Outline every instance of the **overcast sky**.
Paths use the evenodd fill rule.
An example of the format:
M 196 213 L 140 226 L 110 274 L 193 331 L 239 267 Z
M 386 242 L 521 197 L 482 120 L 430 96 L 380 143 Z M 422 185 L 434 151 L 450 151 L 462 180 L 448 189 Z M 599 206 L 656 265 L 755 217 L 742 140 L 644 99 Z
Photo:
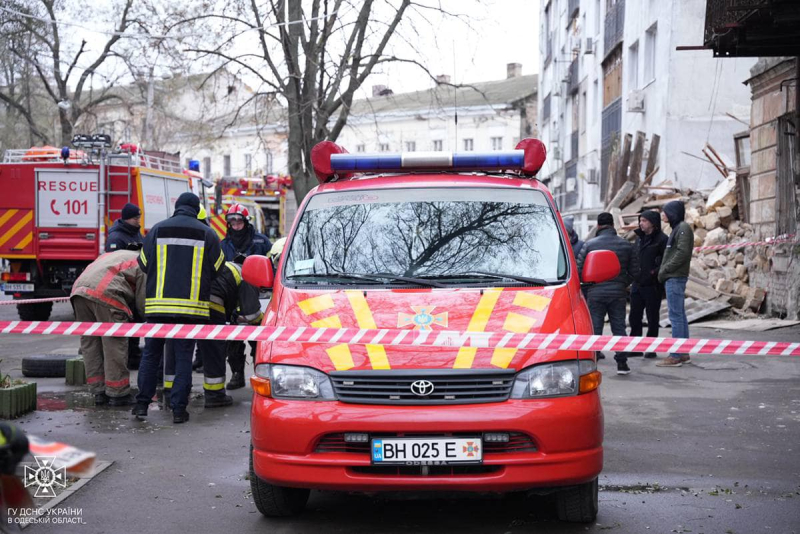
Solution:
M 467 3 L 462 11 L 470 17 L 474 32 L 458 21 L 447 20 L 433 27 L 429 25 L 420 27 L 422 41 L 421 49 L 429 51 L 426 62 L 434 74 L 448 74 L 454 83 L 464 83 L 502 79 L 506 77 L 506 63 L 522 63 L 524 75 L 538 73 L 539 13 L 539 0 L 478 0 L 481 4 Z M 384 68 L 382 72 L 373 74 L 364 88 L 370 94 L 372 85 L 383 84 L 398 92 L 429 88 L 433 84 L 414 66 L 404 65 Z M 400 39 L 392 43 L 398 56 L 411 48 Z M 453 2 L 445 2 L 446 7 L 451 8 L 460 4 Z

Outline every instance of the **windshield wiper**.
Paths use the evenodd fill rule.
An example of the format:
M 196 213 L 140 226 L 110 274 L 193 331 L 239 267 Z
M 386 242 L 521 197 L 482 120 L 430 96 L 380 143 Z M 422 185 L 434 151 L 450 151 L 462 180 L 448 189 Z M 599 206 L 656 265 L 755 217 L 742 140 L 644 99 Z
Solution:
M 343 281 L 349 280 L 355 282 L 363 281 L 375 283 L 381 283 L 381 281 L 376 279 L 353 274 L 341 273 L 308 273 L 306 274 L 295 274 L 286 276 L 290 280 L 299 279 L 311 281 L 317 281 L 319 282 L 332 280 Z
M 425 279 L 401 276 L 387 273 L 366 274 L 364 273 L 339 273 L 317 274 L 308 273 L 310 274 L 296 274 L 287 276 L 287 279 L 315 279 L 328 280 L 326 279 L 364 281 L 374 283 L 382 283 L 387 280 L 407 282 L 411 284 L 442 288 L 447 286 L 437 282 Z
M 484 277 L 488 277 L 500 280 L 511 280 L 537 286 L 542 286 L 559 285 L 565 282 L 561 280 L 548 280 L 540 278 L 534 278 L 502 273 L 496 273 L 476 270 L 463 273 L 456 274 L 448 276 L 455 277 L 467 277 L 477 275 Z

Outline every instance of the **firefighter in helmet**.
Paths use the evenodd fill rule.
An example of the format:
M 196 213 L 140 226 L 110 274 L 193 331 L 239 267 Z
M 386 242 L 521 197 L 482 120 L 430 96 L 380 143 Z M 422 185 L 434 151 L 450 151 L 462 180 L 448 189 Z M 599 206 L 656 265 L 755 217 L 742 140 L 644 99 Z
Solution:
M 223 253 L 228 262 L 242 263 L 244 258 L 251 255 L 267 255 L 271 248 L 271 243 L 265 235 L 258 233 L 250 221 L 250 213 L 246 207 L 236 203 L 231 206 L 226 213 L 227 231 L 226 237 L 222 240 L 221 245 Z M 228 389 L 237 389 L 245 386 L 244 374 L 245 354 L 245 343 L 240 341 L 228 342 L 227 352 L 232 374 L 231 379 L 227 386 Z M 251 342 L 251 355 L 255 355 L 255 342 Z

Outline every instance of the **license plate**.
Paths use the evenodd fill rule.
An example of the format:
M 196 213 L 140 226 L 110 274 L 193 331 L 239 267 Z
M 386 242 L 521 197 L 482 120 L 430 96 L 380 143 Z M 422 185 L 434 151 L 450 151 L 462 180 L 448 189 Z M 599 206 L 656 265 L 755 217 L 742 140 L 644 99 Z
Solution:
M 5 292 L 34 292 L 34 284 L 9 283 L 4 283 L 1 289 Z
M 372 464 L 401 464 L 440 465 L 470 463 L 481 463 L 483 450 L 481 437 L 472 438 L 377 438 L 372 440 Z

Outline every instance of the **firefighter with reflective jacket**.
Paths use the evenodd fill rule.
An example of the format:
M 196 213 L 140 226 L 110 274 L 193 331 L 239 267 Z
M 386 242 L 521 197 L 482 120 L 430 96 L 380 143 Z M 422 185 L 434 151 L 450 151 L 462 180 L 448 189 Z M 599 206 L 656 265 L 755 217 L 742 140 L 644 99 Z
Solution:
M 247 208 L 239 204 L 233 204 L 226 213 L 227 235 L 222 241 L 221 245 L 227 261 L 242 263 L 244 258 L 251 255 L 267 255 L 271 248 L 271 243 L 267 237 L 255 231 L 255 227 L 250 222 L 250 215 Z M 230 381 L 227 385 L 228 389 L 236 389 L 244 387 L 245 343 L 241 341 L 228 342 L 227 352 L 232 374 Z M 251 354 L 255 354 L 256 342 L 250 342 Z
M 148 275 L 147 280 L 145 314 L 148 323 L 165 323 L 207 324 L 210 320 L 211 285 L 224 267 L 225 262 L 216 233 L 209 227 L 197 219 L 201 207 L 199 197 L 187 191 L 178 197 L 172 217 L 158 223 L 148 233 L 138 260 L 140 266 Z M 187 422 L 190 416 L 186 410 L 191 390 L 192 372 L 191 367 L 195 341 L 187 339 L 172 339 L 175 357 L 175 377 L 171 393 L 174 424 Z M 136 398 L 137 403 L 132 412 L 136 417 L 146 417 L 149 404 L 155 393 L 158 364 L 166 340 L 162 338 L 147 338 L 140 366 L 138 380 L 139 392 Z
M 126 323 L 144 317 L 146 276 L 137 263 L 138 252 L 121 250 L 100 256 L 86 268 L 74 283 L 71 294 L 71 302 L 78 322 Z M 123 337 L 108 337 L 82 336 L 80 344 L 85 363 L 87 380 L 90 390 L 95 395 L 95 405 L 109 404 L 113 406 L 125 406 L 134 403 L 130 393 L 129 372 L 126 364 L 128 357 L 128 340 Z

